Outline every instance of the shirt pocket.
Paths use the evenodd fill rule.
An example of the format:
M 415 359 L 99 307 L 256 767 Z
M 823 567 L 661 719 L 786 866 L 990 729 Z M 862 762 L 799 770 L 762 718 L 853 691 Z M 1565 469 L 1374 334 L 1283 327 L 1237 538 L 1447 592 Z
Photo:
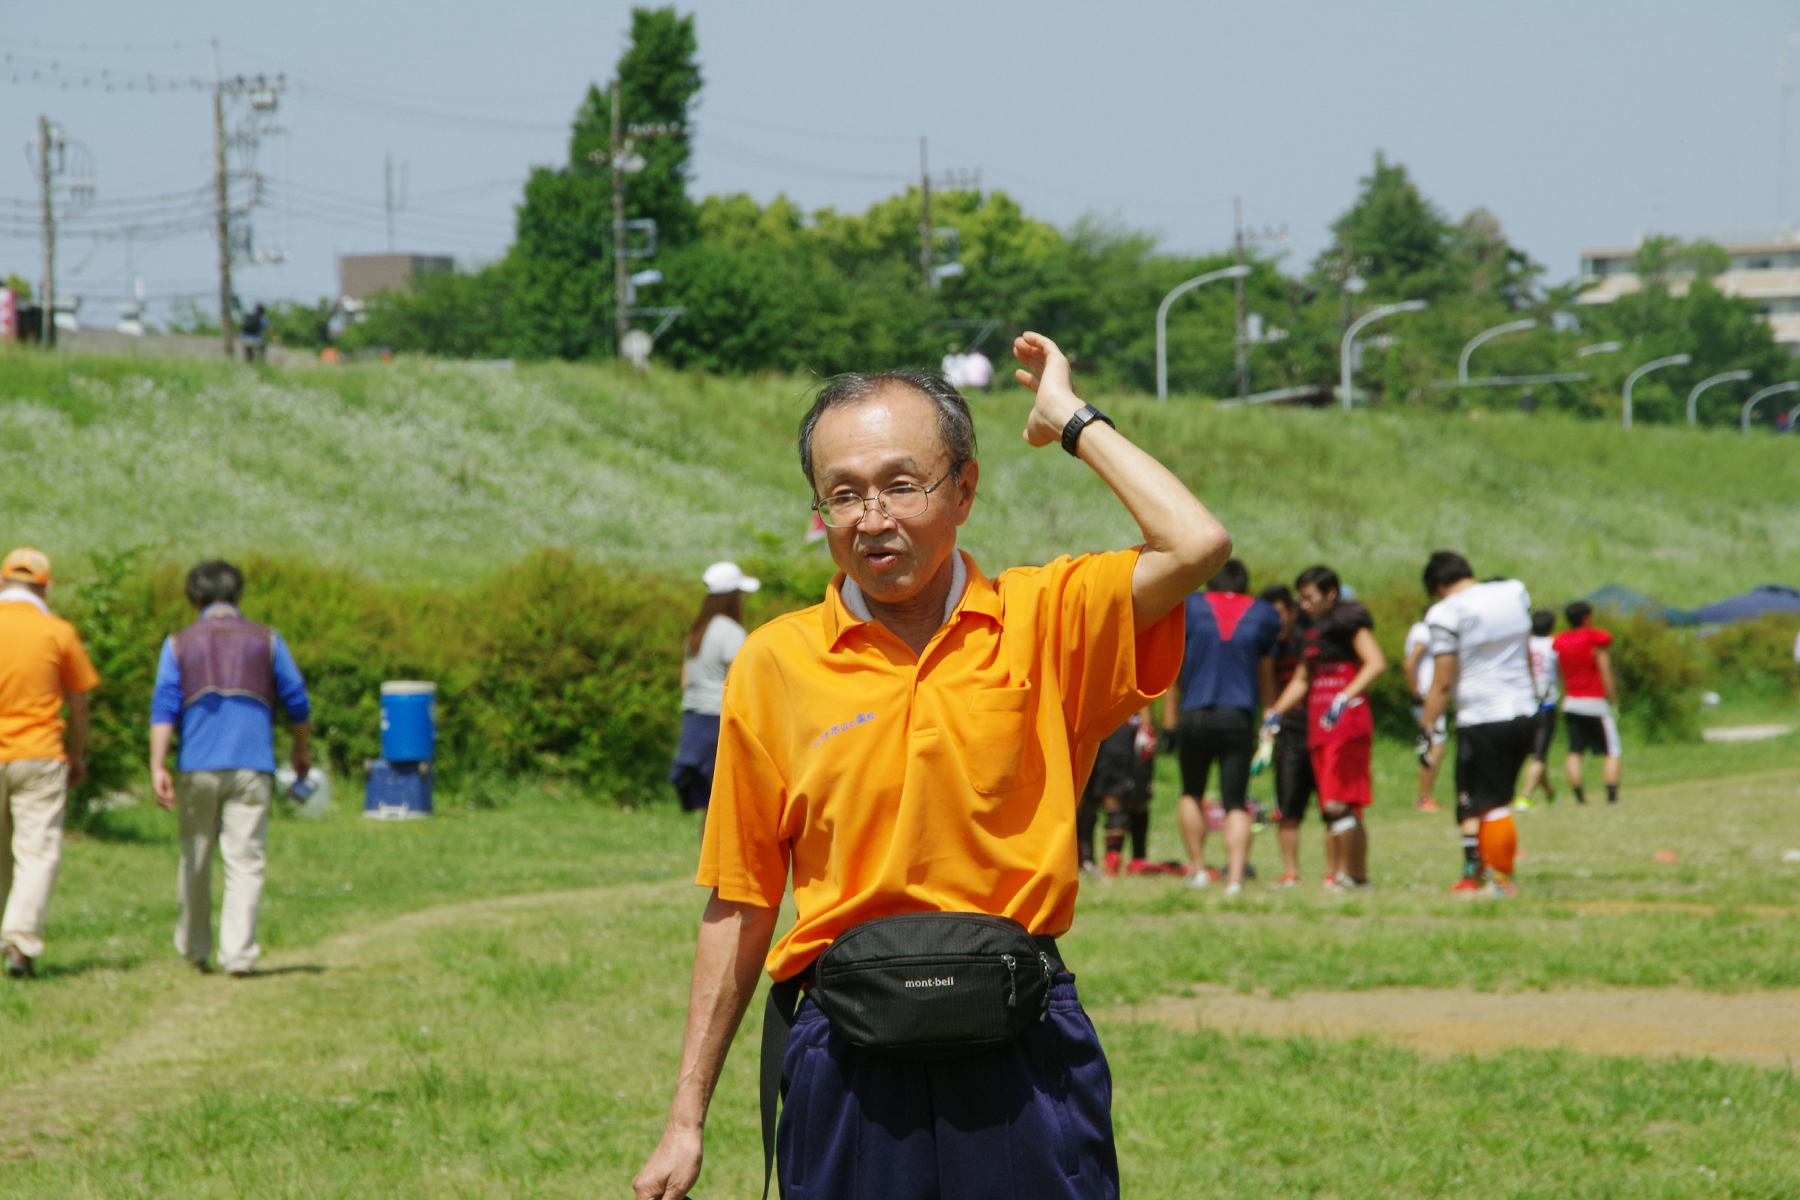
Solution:
M 980 794 L 1006 793 L 1042 780 L 1045 770 L 1043 754 L 1036 735 L 1037 691 L 1031 686 L 979 689 L 970 696 L 966 708 L 952 718 L 962 761 L 970 784 Z

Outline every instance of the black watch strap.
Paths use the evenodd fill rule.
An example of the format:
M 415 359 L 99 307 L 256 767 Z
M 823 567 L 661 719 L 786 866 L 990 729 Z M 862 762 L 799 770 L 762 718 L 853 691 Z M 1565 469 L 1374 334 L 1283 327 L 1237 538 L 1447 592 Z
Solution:
M 1077 455 L 1077 447 L 1081 434 L 1088 425 L 1097 421 L 1116 428 L 1112 419 L 1091 404 L 1087 404 L 1077 411 L 1066 424 L 1061 435 L 1061 443 L 1066 452 L 1072 456 Z

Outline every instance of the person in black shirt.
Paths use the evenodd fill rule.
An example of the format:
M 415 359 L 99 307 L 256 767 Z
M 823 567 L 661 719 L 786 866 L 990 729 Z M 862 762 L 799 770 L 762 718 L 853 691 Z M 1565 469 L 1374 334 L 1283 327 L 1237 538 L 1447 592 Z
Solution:
M 1299 882 L 1300 825 L 1316 787 L 1307 743 L 1306 714 L 1298 705 L 1283 715 L 1274 734 L 1273 757 L 1279 844 L 1284 870 L 1274 887 L 1293 887 Z M 1304 620 L 1290 588 L 1282 583 L 1264 588 L 1259 597 L 1273 606 L 1283 619 L 1273 656 L 1274 686 L 1278 696 L 1288 687 L 1303 656 L 1302 627 Z

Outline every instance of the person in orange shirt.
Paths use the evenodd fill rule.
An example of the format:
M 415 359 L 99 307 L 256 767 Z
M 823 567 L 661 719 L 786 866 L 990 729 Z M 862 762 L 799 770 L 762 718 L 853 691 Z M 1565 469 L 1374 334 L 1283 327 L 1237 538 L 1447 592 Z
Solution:
M 876 1054 L 826 1018 L 812 982 L 782 1047 L 776 1011 L 765 1019 L 765 1071 L 778 1061 L 786 1104 L 773 1142 L 786 1198 L 879 1195 L 886 1200 L 1117 1197 L 1118 1180 L 1106 1062 L 1053 940 L 1070 927 L 1078 884 L 1075 808 L 1099 742 L 1174 682 L 1183 650 L 1183 601 L 1230 556 L 1229 535 L 1184 484 L 1074 394 L 1068 361 L 1049 339 L 1029 332 L 1015 341 L 1019 381 L 1036 393 L 1023 435 L 1033 447 L 1059 443 L 1099 475 L 1140 525 L 1142 546 L 987 575 L 955 545 L 979 483 L 973 424 L 965 400 L 941 378 L 922 372 L 840 376 L 825 385 L 801 424 L 800 459 L 839 571 L 820 605 L 770 621 L 749 636 L 726 683 L 713 791 L 697 882 L 712 891 L 699 931 L 680 1072 L 664 1135 L 633 1185 L 638 1200 L 680 1200 L 700 1175 L 705 1114 L 736 1029 L 764 967 L 786 996 L 841 935 L 907 914 L 921 930 L 946 913 L 973 913 L 1028 934 L 1049 981 L 1041 1017 L 1003 1045 L 945 1062 Z M 791 880 L 797 919 L 771 951 L 777 911 Z M 928 974 L 907 989 L 961 986 L 964 973 Z M 774 1091 L 765 1083 L 765 1140 Z
M 10 854 L 0 853 L 0 884 L 8 892 L 0 928 L 8 977 L 30 977 L 43 950 L 47 904 L 59 869 L 62 827 L 68 790 L 82 782 L 86 775 L 85 750 L 88 728 L 88 695 L 100 680 L 70 623 L 51 614 L 44 600 L 51 585 L 51 561 L 37 550 L 21 547 L 0 560 L 0 832 L 10 845 Z M 61 715 L 66 702 L 68 721 Z

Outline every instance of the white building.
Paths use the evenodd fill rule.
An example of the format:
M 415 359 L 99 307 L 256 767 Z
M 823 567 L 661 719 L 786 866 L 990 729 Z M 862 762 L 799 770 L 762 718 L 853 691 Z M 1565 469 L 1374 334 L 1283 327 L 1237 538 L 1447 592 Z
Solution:
M 1727 270 L 1712 281 L 1725 295 L 1749 298 L 1759 304 L 1776 342 L 1786 344 L 1800 352 L 1800 231 L 1786 231 L 1762 240 L 1720 242 L 1730 262 Z M 1581 260 L 1581 291 L 1578 304 L 1606 304 L 1642 288 L 1634 267 L 1636 248 L 1583 250 Z M 1692 278 L 1692 270 L 1676 269 L 1669 274 L 1669 290 L 1674 296 L 1684 295 Z

